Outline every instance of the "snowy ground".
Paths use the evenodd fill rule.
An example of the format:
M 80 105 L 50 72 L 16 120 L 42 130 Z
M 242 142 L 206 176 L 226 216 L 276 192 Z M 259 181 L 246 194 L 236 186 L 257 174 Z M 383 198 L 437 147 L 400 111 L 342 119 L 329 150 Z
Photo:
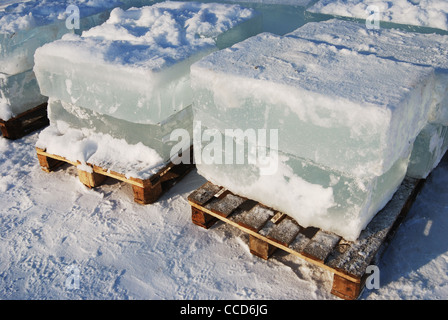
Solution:
M 172 300 L 265 299 L 269 300 L 302 299 L 337 299 L 330 294 L 332 275 L 293 256 L 279 252 L 268 262 L 250 255 L 247 236 L 233 227 L 219 223 L 208 231 L 193 225 L 186 197 L 205 181 L 194 171 L 161 198 L 157 205 L 141 206 L 133 203 L 131 186 L 111 180 L 97 190 L 89 190 L 80 183 L 73 167 L 65 166 L 52 173 L 44 173 L 39 167 L 34 149 L 38 132 L 18 141 L 10 141 L 0 137 L 0 299 L 168 299 Z M 381 276 L 380 290 L 365 290 L 360 299 L 444 299 L 448 298 L 448 170 L 448 161 L 444 161 L 431 176 L 414 206 L 379 265 Z M 66 283 L 66 279 L 79 279 L 79 288 L 76 282 Z

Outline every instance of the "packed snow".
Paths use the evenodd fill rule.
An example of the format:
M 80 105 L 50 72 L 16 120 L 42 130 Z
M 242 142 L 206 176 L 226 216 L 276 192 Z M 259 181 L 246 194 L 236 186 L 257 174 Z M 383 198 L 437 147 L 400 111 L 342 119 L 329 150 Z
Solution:
M 374 13 L 376 13 L 381 21 L 391 22 L 399 24 L 435 28 L 448 31 L 448 2 L 444 0 L 396 0 L 392 1 L 366 0 L 321 0 L 308 9 L 309 12 L 326 14 L 344 17 L 363 19 L 374 18 Z

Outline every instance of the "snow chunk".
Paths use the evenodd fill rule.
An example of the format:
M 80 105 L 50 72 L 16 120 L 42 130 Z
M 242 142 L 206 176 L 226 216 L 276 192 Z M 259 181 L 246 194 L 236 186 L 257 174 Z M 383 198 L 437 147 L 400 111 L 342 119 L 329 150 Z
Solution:
M 362 19 L 366 19 L 372 14 L 366 9 L 370 6 L 377 6 L 380 13 L 380 20 L 383 21 L 407 25 L 436 28 L 448 31 L 448 2 L 444 0 L 416 0 L 412 1 L 408 0 L 381 1 L 377 0 L 321 0 L 308 9 L 309 12 Z
M 73 128 L 61 121 L 56 124 L 51 125 L 42 131 L 36 144 L 37 147 L 45 150 L 49 153 L 64 157 L 72 162 L 80 161 L 83 169 L 86 170 L 86 164 L 95 165 L 120 173 L 125 174 L 127 178 L 133 177 L 134 178 L 146 179 L 159 170 L 165 163 L 156 151 L 139 143 L 133 145 L 129 144 L 124 140 L 114 138 L 107 134 L 93 132 L 92 130 L 86 129 L 81 130 Z

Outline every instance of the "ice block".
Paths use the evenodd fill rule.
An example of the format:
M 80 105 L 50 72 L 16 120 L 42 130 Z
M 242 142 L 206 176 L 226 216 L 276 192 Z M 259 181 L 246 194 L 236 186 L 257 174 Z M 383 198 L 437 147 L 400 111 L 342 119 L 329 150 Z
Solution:
M 222 186 L 239 195 L 257 201 L 282 212 L 293 218 L 301 225 L 305 227 L 311 226 L 335 233 L 350 241 L 358 238 L 359 234 L 371 220 L 375 214 L 387 204 L 405 177 L 409 157 L 410 149 L 399 157 L 387 172 L 380 176 L 367 178 L 356 178 L 293 155 L 269 149 L 258 147 L 255 153 L 257 161 L 250 161 L 248 156 L 238 164 L 237 152 L 233 152 L 233 159 L 223 160 L 230 155 L 224 141 L 229 138 L 217 129 L 211 130 L 203 125 L 200 138 L 195 140 L 195 160 L 202 160 L 196 162 L 198 173 L 213 183 Z M 246 143 L 242 148 L 246 154 L 255 147 Z M 266 171 L 266 165 L 270 160 L 275 166 Z M 221 141 L 221 148 L 215 147 L 216 139 Z M 215 142 L 210 142 L 207 136 L 214 136 Z M 233 140 L 234 151 L 238 149 L 237 142 Z M 212 143 L 214 152 L 210 151 Z M 222 138 L 217 139 L 216 134 Z
M 36 64 L 34 70 L 41 88 L 42 94 L 129 122 L 145 124 L 156 124 L 190 105 L 193 101 L 189 75 L 190 65 L 204 56 L 221 48 L 229 46 L 258 32 L 261 27 L 260 16 L 253 10 L 239 6 L 214 3 L 179 2 L 174 1 L 158 3 L 150 6 L 125 10 L 117 8 L 112 11 L 109 19 L 103 24 L 77 35 L 67 35 L 62 39 L 46 45 L 38 49 L 35 56 Z
M 0 119 L 7 121 L 14 117 L 47 101 L 47 97 L 41 95 L 39 87 L 33 71 L 31 70 L 14 75 L 7 75 L 0 72 Z
M 48 115 L 51 126 L 56 127 L 59 132 L 64 133 L 69 128 L 80 130 L 91 130 L 98 134 L 106 134 L 115 139 L 124 140 L 127 144 L 134 145 L 139 143 L 156 151 L 164 161 L 170 160 L 171 152 L 178 142 L 178 139 L 171 139 L 171 134 L 174 130 L 182 128 L 192 140 L 192 107 L 187 107 L 158 124 L 153 125 L 138 124 L 100 114 L 92 110 L 80 107 L 70 103 L 50 98 L 48 104 Z
M 320 22 L 310 22 L 288 34 L 288 36 L 306 39 L 320 43 L 330 44 L 342 48 L 348 48 L 362 53 L 366 55 L 374 55 L 393 60 L 408 62 L 417 65 L 435 67 L 436 85 L 434 92 L 434 100 L 429 119 L 430 123 L 436 123 L 448 126 L 448 36 L 435 34 L 425 34 L 401 31 L 396 29 L 367 30 L 365 24 L 333 19 L 332 20 Z
M 437 124 L 428 124 L 419 135 L 414 143 L 413 150 L 411 156 L 407 173 L 408 176 L 419 179 L 426 179 L 432 171 L 440 162 L 448 149 L 448 127 Z
M 389 1 L 367 0 L 320 0 L 308 9 L 309 12 L 342 17 L 356 18 L 364 21 L 373 15 L 374 9 L 378 14 L 379 21 L 404 25 L 408 25 L 441 30 L 448 31 L 448 3 L 443 0 L 399 0 Z
M 324 166 L 351 176 L 361 177 L 382 176 L 403 156 L 427 122 L 434 91 L 434 68 L 414 65 L 408 63 L 379 58 L 374 55 L 366 55 L 349 49 L 302 39 L 263 33 L 239 43 L 228 49 L 211 54 L 192 66 L 191 73 L 195 102 L 193 106 L 194 118 L 210 127 L 221 130 L 238 128 L 243 129 L 279 129 L 279 139 L 278 150 Z
M 111 9 L 122 4 L 116 0 L 95 0 L 91 1 L 81 0 L 64 1 L 36 0 L 23 1 L 6 6 L 3 11 L 0 11 L 0 72 L 11 75 L 17 74 L 33 68 L 33 57 L 36 49 L 44 44 L 55 40 L 61 38 L 64 34 L 82 31 L 100 23 L 104 22 L 107 18 Z M 71 10 L 67 10 L 68 5 L 75 5 L 79 10 L 79 15 L 80 21 L 79 30 L 71 29 L 67 28 L 66 21 L 73 13 Z
M 224 0 L 223 2 L 237 4 L 254 9 L 262 15 L 262 25 L 263 23 L 262 31 L 282 35 L 292 31 L 304 24 L 306 20 L 305 17 L 305 8 L 311 4 L 314 0 Z M 213 0 L 209 0 L 205 2 L 218 2 Z

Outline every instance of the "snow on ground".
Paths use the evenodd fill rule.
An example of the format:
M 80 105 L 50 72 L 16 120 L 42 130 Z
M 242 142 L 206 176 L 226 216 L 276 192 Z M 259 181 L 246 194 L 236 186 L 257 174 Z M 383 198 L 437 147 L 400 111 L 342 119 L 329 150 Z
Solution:
M 67 165 L 50 174 L 40 170 L 34 147 L 39 133 L 35 133 L 20 140 L 10 141 L 0 137 L 0 299 L 146 299 L 180 300 L 261 299 L 271 300 L 302 299 L 337 299 L 330 294 L 332 274 L 289 254 L 277 252 L 271 260 L 265 261 L 250 255 L 247 235 L 233 227 L 220 223 L 208 230 L 192 225 L 187 196 L 206 181 L 194 171 L 153 205 L 143 206 L 133 203 L 131 186 L 112 180 L 94 190 L 87 189 L 78 180 L 75 168 Z M 448 299 L 448 237 L 446 232 L 448 225 L 448 161 L 445 160 L 433 173 L 379 265 L 381 278 L 380 289 L 365 290 L 360 299 Z

